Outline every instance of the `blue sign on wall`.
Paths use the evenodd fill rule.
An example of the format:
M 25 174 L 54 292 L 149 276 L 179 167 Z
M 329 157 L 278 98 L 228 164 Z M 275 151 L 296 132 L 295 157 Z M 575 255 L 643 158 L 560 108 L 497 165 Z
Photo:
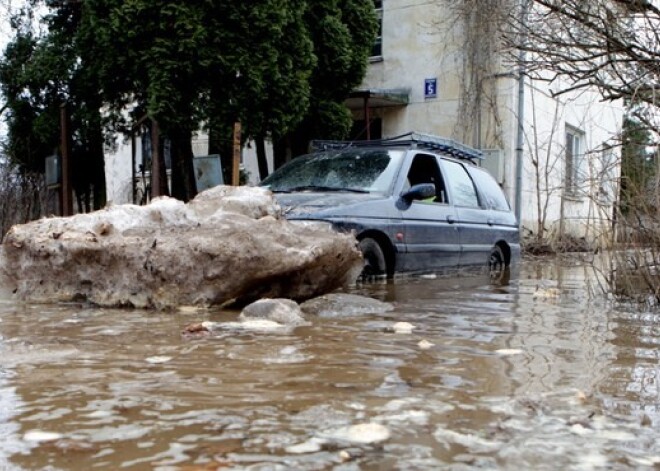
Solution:
M 424 90 L 424 97 L 427 98 L 433 98 L 437 97 L 437 78 L 428 78 L 430 79 L 425 79 Z

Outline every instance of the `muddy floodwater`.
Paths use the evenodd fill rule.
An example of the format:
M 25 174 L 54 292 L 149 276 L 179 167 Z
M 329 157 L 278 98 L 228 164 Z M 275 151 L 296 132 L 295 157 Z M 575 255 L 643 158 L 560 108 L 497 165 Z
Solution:
M 595 277 L 586 264 L 546 261 L 526 261 L 507 283 L 491 283 L 486 276 L 420 277 L 357 286 L 349 291 L 394 304 L 394 310 L 379 314 L 346 313 L 310 319 L 311 324 L 274 332 L 222 331 L 207 335 L 182 335 L 185 326 L 202 321 L 236 321 L 237 312 L 216 310 L 164 312 L 101 309 L 78 305 L 39 306 L 0 302 L 0 470 L 199 470 L 230 469 L 269 470 L 406 470 L 467 469 L 542 470 L 651 469 L 660 465 L 660 314 L 614 305 L 602 295 Z

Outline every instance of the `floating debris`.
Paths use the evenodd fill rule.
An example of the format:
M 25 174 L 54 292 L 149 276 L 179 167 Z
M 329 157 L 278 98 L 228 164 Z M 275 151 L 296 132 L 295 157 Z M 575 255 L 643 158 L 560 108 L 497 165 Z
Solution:
M 171 361 L 172 357 L 166 356 L 152 356 L 154 357 L 149 357 L 144 360 L 148 363 L 153 364 L 162 364 Z
M 495 350 L 495 353 L 500 356 L 510 356 L 519 355 L 523 353 L 523 350 L 519 349 L 497 349 L 499 350 Z
M 423 350 L 427 350 L 436 345 L 431 342 L 430 342 L 427 340 L 423 339 L 417 344 L 419 348 Z
M 548 300 L 552 300 L 557 299 L 561 295 L 561 291 L 557 288 L 538 288 L 534 293 L 532 297 L 533 299 Z
M 287 326 L 271 320 L 263 319 L 247 319 L 240 322 L 226 322 L 214 323 L 210 329 L 212 331 L 221 331 L 225 330 L 263 332 L 289 331 L 292 326 Z
M 345 442 L 364 445 L 381 443 L 389 439 L 391 435 L 390 429 L 383 425 L 376 423 L 362 423 L 350 426 L 338 428 L 324 433 L 322 437 L 334 442 Z
M 204 333 L 209 332 L 209 328 L 203 323 L 196 323 L 190 324 L 184 328 L 182 332 L 185 334 L 191 334 Z
M 438 427 L 434 433 L 434 437 L 438 442 L 443 443 L 448 447 L 452 444 L 460 445 L 467 448 L 474 453 L 487 453 L 501 450 L 503 443 L 499 441 L 486 439 L 470 433 L 465 434 L 439 427 Z
M 183 314 L 195 314 L 202 310 L 202 307 L 198 306 L 184 305 L 178 307 L 178 311 Z
M 326 441 L 318 438 L 313 438 L 305 442 L 287 447 L 285 449 L 286 452 L 292 454 L 302 454 L 313 453 L 317 452 L 321 450 Z
M 416 326 L 407 322 L 395 322 L 397 323 L 393 324 L 391 328 L 394 333 L 401 334 L 411 334 L 412 332 L 416 327 Z
M 56 432 L 52 432 L 37 430 L 33 430 L 25 433 L 23 437 L 25 441 L 36 443 L 40 443 L 54 441 L 63 438 L 62 434 Z

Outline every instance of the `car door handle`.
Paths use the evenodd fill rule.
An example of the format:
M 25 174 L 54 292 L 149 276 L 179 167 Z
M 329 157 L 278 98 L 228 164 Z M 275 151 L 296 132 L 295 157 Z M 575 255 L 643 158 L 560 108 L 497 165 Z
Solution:
M 491 226 L 493 225 L 495 221 L 492 219 L 488 219 L 487 222 L 488 225 Z
M 455 222 L 455 218 L 452 216 L 450 215 L 446 217 L 447 222 L 450 224 L 456 223 Z

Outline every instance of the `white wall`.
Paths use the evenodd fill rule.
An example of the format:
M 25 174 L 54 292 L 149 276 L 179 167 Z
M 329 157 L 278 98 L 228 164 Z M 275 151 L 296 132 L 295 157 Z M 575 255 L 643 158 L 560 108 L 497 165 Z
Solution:
M 539 81 L 533 82 L 528 81 L 525 96 L 525 140 L 522 194 L 522 227 L 536 232 L 539 196 L 542 207 L 547 203 L 547 209 L 541 208 L 541 214 L 547 213 L 547 229 L 556 233 L 563 230 L 579 237 L 597 238 L 602 230 L 609 227 L 612 214 L 612 205 L 617 196 L 620 167 L 620 147 L 616 145 L 621 129 L 623 117 L 623 107 L 621 102 L 603 102 L 595 91 L 585 91 L 552 97 L 548 83 Z M 567 127 L 581 131 L 583 138 L 579 171 L 579 190 L 577 196 L 567 195 L 565 191 L 565 151 Z M 538 171 L 533 164 L 533 156 L 539 163 Z M 614 146 L 606 151 L 607 144 Z
M 403 108 L 387 108 L 376 110 L 372 117 L 383 117 L 383 135 L 390 136 L 409 131 L 425 132 L 454 138 L 454 126 L 458 102 L 457 63 L 453 60 L 451 51 L 445 49 L 449 46 L 438 33 L 437 26 L 430 24 L 432 17 L 440 17 L 441 8 L 428 3 L 412 2 L 408 0 L 385 0 L 383 4 L 383 61 L 371 62 L 361 88 L 382 88 L 386 89 L 409 88 L 411 91 L 409 104 Z M 424 94 L 424 81 L 428 78 L 437 78 L 438 84 L 437 97 L 425 99 Z M 357 111 L 356 117 L 361 117 L 361 111 Z
M 132 202 L 132 192 L 131 179 L 132 175 L 131 166 L 132 159 L 131 154 L 131 143 L 122 136 L 116 136 L 115 141 L 116 149 L 106 149 L 105 154 L 105 169 L 107 200 L 108 204 L 122 204 Z M 139 138 L 137 142 L 138 147 L 136 155 L 140 155 Z
M 241 164 L 244 170 L 248 172 L 248 182 L 251 184 L 256 184 L 260 182 L 256 151 L 256 147 L 253 142 L 247 142 L 242 151 Z M 268 141 L 266 144 L 266 152 L 268 168 L 268 173 L 273 172 L 273 148 Z
M 115 204 L 132 203 L 131 170 L 131 140 L 118 135 L 115 140 L 116 146 L 112 149 L 106 149 L 105 158 L 105 169 L 107 196 L 108 203 Z M 241 164 L 249 173 L 249 184 L 255 184 L 259 183 L 259 173 L 257 164 L 255 147 L 253 143 L 247 143 L 242 152 Z M 193 136 L 192 144 L 194 156 L 201 156 L 208 155 L 208 135 L 204 132 L 200 131 Z M 266 145 L 269 172 L 273 171 L 273 153 L 271 145 Z M 141 139 L 136 137 L 136 158 L 139 165 L 141 157 Z M 220 156 L 224 159 L 231 159 L 231 156 Z

